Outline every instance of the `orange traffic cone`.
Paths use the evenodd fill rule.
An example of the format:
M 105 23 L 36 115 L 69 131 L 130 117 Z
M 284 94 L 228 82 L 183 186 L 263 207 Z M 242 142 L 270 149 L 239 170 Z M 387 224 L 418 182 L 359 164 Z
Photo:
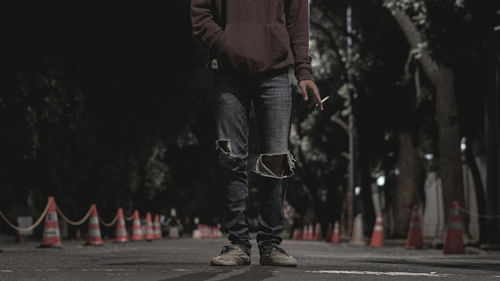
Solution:
M 335 221 L 333 231 L 332 236 L 330 240 L 333 243 L 340 243 L 340 232 L 339 221 Z
M 214 238 L 214 227 L 212 226 L 207 226 L 208 234 L 208 238 Z
M 209 225 L 206 226 L 207 232 L 207 238 L 212 239 L 210 238 L 214 238 L 214 227 Z
M 119 207 L 117 216 L 118 216 L 116 227 L 115 238 L 115 242 L 126 242 L 129 240 L 128 239 L 125 222 L 124 220 L 123 211 L 121 207 L 120 209 Z
M 376 219 L 376 221 L 373 232 L 370 245 L 372 247 L 384 247 L 384 234 L 382 217 L 382 213 L 378 213 Z
M 419 249 L 423 248 L 423 237 L 422 233 L 420 220 L 419 207 L 418 205 L 414 205 L 412 212 L 409 230 L 407 238 L 406 247 L 406 248 L 413 249 Z
M 362 216 L 363 215 L 359 214 L 355 217 L 354 221 L 352 233 L 352 237 L 350 243 L 354 245 L 365 245 L 366 243 L 364 238 L 363 229 L 363 225 Z
M 200 234 L 200 238 L 205 238 L 205 232 L 204 225 L 202 224 L 198 224 L 198 229 Z
M 146 222 L 145 235 L 144 239 L 148 241 L 153 241 L 151 240 L 155 239 L 154 235 L 152 222 L 151 220 L 151 216 L 150 212 L 147 212 L 146 215 Z
M 48 211 L 46 216 L 42 242 L 40 246 L 41 248 L 50 247 L 57 247 L 57 248 L 61 247 L 60 234 L 56 209 L 56 205 L 54 197 L 50 196 L 48 199 Z
M 301 238 L 302 240 L 306 240 L 308 239 L 307 235 L 308 237 L 308 225 L 304 225 L 303 228 L 302 232 L 302 236 Z
M 307 239 L 308 240 L 313 240 L 314 238 L 314 229 L 313 224 L 311 224 L 308 226 Z
M 459 205 L 457 201 L 454 201 L 452 205 L 452 211 L 451 209 L 447 228 L 448 229 L 445 240 L 443 251 L 444 254 L 464 254 L 464 249 L 462 233 L 463 228 L 459 211 Z
M 212 238 L 217 238 L 217 231 L 218 229 L 215 225 L 212 229 Z
M 132 234 L 131 239 L 132 241 L 136 241 L 143 240 L 144 239 L 142 230 L 141 225 L 141 223 L 138 210 L 135 210 L 134 213 L 134 218 L 132 228 Z
M 208 225 L 204 225 L 203 223 L 203 238 L 210 238 L 210 226 Z
M 208 228 L 211 228 L 207 225 L 204 225 L 203 223 L 203 238 L 210 238 L 210 229 Z
M 192 234 L 192 238 L 195 239 L 199 239 L 203 236 L 201 236 L 200 228 L 199 219 L 200 218 L 196 217 L 194 219 L 194 229 Z
M 322 240 L 322 232 L 320 223 L 316 223 L 315 228 L 314 236 L 314 240 L 318 241 Z
M 97 205 L 93 204 L 91 206 L 91 215 L 89 220 L 88 231 L 87 240 L 86 245 L 92 245 L 99 246 L 103 245 L 103 242 L 102 242 L 98 216 L 96 206 Z
M 154 235 L 155 239 L 161 239 L 162 237 L 162 233 L 160 223 L 159 216 L 157 213 L 154 218 Z
M 301 239 L 303 240 L 307 240 L 308 227 L 309 226 L 305 225 L 303 227 Z
M 297 227 L 293 232 L 292 239 L 295 240 L 299 240 L 301 236 L 300 230 Z

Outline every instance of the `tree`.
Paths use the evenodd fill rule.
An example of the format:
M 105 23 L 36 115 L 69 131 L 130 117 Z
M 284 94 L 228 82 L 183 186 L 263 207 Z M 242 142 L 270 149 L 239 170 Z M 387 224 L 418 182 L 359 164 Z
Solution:
M 433 18 L 427 18 L 428 2 L 434 1 L 410 0 L 388 0 L 383 3 L 391 12 L 394 18 L 399 25 L 409 44 L 411 49 L 415 50 L 415 56 L 434 89 L 436 94 L 436 109 L 438 130 L 439 164 L 439 169 L 442 180 L 444 208 L 446 220 L 453 201 L 458 201 L 462 207 L 465 201 L 462 180 L 461 158 L 459 145 L 460 141 L 458 107 L 455 89 L 455 77 L 452 69 L 442 61 L 438 61 L 431 52 L 433 45 L 425 41 L 426 33 L 425 23 Z M 439 3 L 449 9 L 459 9 L 463 7 L 463 1 L 441 1 Z

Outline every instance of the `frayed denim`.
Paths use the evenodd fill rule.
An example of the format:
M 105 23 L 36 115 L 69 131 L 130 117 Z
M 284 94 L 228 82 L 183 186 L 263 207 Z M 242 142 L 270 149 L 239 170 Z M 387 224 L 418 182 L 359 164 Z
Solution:
M 288 141 L 290 130 L 290 121 L 292 105 L 292 94 L 289 78 L 288 69 L 253 74 L 230 74 L 219 72 L 215 72 L 216 84 L 216 126 L 217 140 L 215 144 L 218 156 L 219 170 L 218 178 L 224 192 L 224 226 L 229 235 L 230 242 L 250 250 L 250 239 L 247 215 L 248 202 L 247 169 L 249 121 L 252 104 L 254 109 L 261 150 L 252 171 L 261 177 L 262 184 L 259 188 L 260 211 L 257 241 L 259 245 L 280 244 L 282 240 L 280 236 L 284 223 L 283 207 L 287 186 L 287 179 L 293 175 L 295 161 L 288 149 Z M 286 158 L 283 176 L 277 176 L 263 163 L 262 156 L 282 155 Z

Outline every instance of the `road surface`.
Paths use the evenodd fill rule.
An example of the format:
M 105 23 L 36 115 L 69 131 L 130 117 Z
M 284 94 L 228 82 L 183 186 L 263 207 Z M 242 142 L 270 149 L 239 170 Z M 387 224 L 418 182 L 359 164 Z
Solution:
M 496 252 L 472 255 L 446 256 L 437 250 L 407 250 L 400 246 L 393 246 L 380 249 L 322 242 L 285 240 L 284 248 L 296 257 L 299 263 L 298 268 L 283 268 L 262 266 L 258 265 L 258 250 L 254 246 L 251 265 L 239 267 L 209 267 L 209 259 L 216 254 L 225 243 L 225 239 L 206 239 L 198 240 L 185 238 L 181 239 L 164 239 L 151 242 L 131 242 L 123 244 L 115 244 L 107 240 L 102 247 L 83 246 L 82 242 L 70 241 L 63 241 L 64 249 L 37 249 L 38 243 L 30 242 L 21 245 L 0 243 L 0 280 L 135 280 L 316 280 L 496 280 L 500 280 L 500 253 Z

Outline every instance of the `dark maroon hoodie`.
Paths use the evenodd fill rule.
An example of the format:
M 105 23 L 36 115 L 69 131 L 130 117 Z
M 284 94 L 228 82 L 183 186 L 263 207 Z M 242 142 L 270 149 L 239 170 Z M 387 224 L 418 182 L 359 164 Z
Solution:
M 254 73 L 283 68 L 293 64 L 295 68 L 295 74 L 298 81 L 311 79 L 311 58 L 309 54 L 309 9 L 308 0 L 191 0 L 191 19 L 194 39 L 205 47 L 209 48 L 216 61 L 212 63 L 213 68 L 218 68 L 226 70 L 231 70 L 241 73 Z

